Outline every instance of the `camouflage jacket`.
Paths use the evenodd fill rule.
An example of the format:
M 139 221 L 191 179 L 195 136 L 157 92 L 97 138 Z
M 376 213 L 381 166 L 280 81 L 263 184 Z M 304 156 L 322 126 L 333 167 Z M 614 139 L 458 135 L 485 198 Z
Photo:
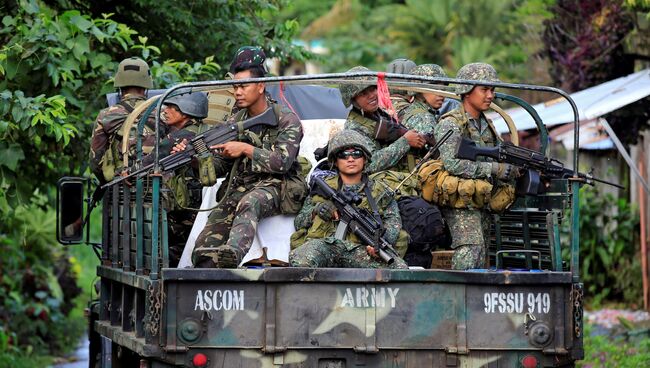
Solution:
M 203 124 L 194 119 L 190 119 L 181 129 L 168 129 L 166 133 L 159 142 L 159 156 L 161 159 L 169 155 L 174 145 L 184 139 L 189 140 L 195 137 L 199 132 L 200 126 Z M 151 153 L 155 148 L 155 134 L 147 134 L 143 139 L 142 148 L 144 153 L 146 153 L 142 161 L 143 165 L 147 165 L 153 162 L 153 156 Z
M 129 94 L 125 94 L 118 104 L 111 106 L 100 111 L 95 122 L 91 139 L 90 158 L 90 163 L 91 171 L 103 182 L 111 180 L 113 177 L 106 177 L 105 172 L 107 165 L 113 165 L 113 170 L 117 171 L 122 165 L 122 156 L 120 146 L 122 142 L 122 134 L 121 129 L 124 122 L 130 113 L 136 106 L 145 101 L 145 97 Z M 152 117 L 147 120 L 147 127 L 152 131 L 154 125 Z
M 390 97 L 395 112 L 399 121 L 402 122 L 404 118 L 403 117 L 405 109 L 409 108 L 410 103 L 408 99 L 403 96 L 399 94 L 395 94 Z
M 444 168 L 452 175 L 468 179 L 487 179 L 491 178 L 491 160 L 484 158 L 474 161 L 456 158 L 456 150 L 462 138 L 467 138 L 477 143 L 478 146 L 488 147 L 492 147 L 496 145 L 498 141 L 497 135 L 490 121 L 481 112 L 479 119 L 475 119 L 465 112 L 461 104 L 461 108 L 453 111 L 443 116 L 434 129 L 435 138 L 440 139 L 446 132 L 451 130 L 453 133 L 440 148 L 440 159 L 442 160 Z
M 385 187 L 373 180 L 367 180 L 372 196 L 377 202 L 377 208 L 381 217 L 385 231 L 384 238 L 390 243 L 394 245 L 397 241 L 402 227 L 398 204 L 391 196 L 381 195 L 385 191 Z M 334 236 L 337 224 L 335 221 L 324 221 L 320 216 L 312 216 L 315 207 L 317 203 L 325 201 L 325 199 L 317 195 L 307 197 L 302 208 L 296 217 L 294 223 L 296 230 L 306 229 L 305 240 L 312 239 L 317 239 Z M 350 190 L 358 193 L 362 198 L 362 202 L 357 207 L 373 212 L 364 191 L 364 183 L 352 185 L 341 185 L 342 189 Z M 333 188 L 339 188 L 339 176 L 337 175 L 325 179 L 326 183 Z M 359 244 L 358 239 L 353 234 L 348 233 L 346 240 Z
M 379 110 L 371 116 L 363 116 L 355 107 L 350 111 L 343 129 L 351 129 L 359 132 L 369 138 L 368 139 L 372 156 L 369 164 L 366 166 L 365 171 L 369 174 L 389 169 L 397 165 L 406 154 L 411 149 L 405 137 L 401 137 L 393 142 L 380 142 L 374 138 L 375 127 L 379 119 L 391 119 L 385 112 Z
M 436 116 L 437 112 L 426 103 L 416 98 L 408 107 L 404 109 L 403 116 L 401 121 L 403 125 L 420 133 L 427 134 L 432 133 L 437 120 Z
M 277 127 L 264 129 L 258 134 L 250 132 L 245 133 L 250 143 L 255 147 L 252 159 L 246 157 L 236 160 L 227 160 L 215 153 L 215 167 L 217 177 L 226 175 L 226 182 L 230 181 L 230 174 L 234 163 L 239 162 L 232 181 L 238 185 L 243 184 L 247 186 L 264 181 L 268 184 L 279 185 L 281 178 L 286 175 L 294 175 L 301 169 L 297 158 L 303 134 L 302 124 L 297 116 L 287 108 L 281 108 L 273 102 L 268 102 L 275 112 L 278 123 Z M 235 114 L 228 119 L 227 124 L 231 124 L 245 119 L 246 114 Z

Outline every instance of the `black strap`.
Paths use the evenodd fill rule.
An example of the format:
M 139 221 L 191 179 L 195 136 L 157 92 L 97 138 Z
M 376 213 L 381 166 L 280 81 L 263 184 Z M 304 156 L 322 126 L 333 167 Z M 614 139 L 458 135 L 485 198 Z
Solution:
M 364 191 L 366 195 L 369 204 L 373 212 L 373 216 L 378 222 L 381 228 L 383 228 L 383 224 L 376 202 L 373 197 L 369 187 L 372 182 L 372 181 L 368 180 L 365 184 L 364 187 Z
M 124 101 L 121 101 L 117 103 L 125 108 L 129 114 L 134 111 L 134 107 L 133 107 Z

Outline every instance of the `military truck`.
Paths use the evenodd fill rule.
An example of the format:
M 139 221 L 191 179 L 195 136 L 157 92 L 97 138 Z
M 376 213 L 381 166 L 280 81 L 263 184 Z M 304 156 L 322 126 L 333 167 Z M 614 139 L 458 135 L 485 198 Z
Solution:
M 101 262 L 96 271 L 100 280 L 99 300 L 93 303 L 90 315 L 91 367 L 314 367 L 325 368 L 360 367 L 570 367 L 583 357 L 583 287 L 579 275 L 578 194 L 586 179 L 576 175 L 551 180 L 544 193 L 522 195 L 507 212 L 494 215 L 489 252 L 490 268 L 464 271 L 445 269 L 316 269 L 260 266 L 227 270 L 218 269 L 169 268 L 166 215 L 161 203 L 162 181 L 157 159 L 152 169 L 127 181 L 109 183 L 101 199 L 102 242 L 94 245 Z M 464 80 L 370 72 L 242 79 L 236 83 L 263 82 L 286 89 L 299 85 L 335 85 L 342 83 L 373 83 L 381 78 L 390 86 L 418 92 L 434 92 L 457 99 L 445 86 L 472 83 Z M 58 185 L 58 238 L 64 245 L 88 242 L 87 230 L 65 231 L 68 220 L 86 216 L 91 209 L 88 178 L 62 178 Z M 235 82 L 228 80 L 180 84 L 153 98 L 136 113 L 150 114 L 181 89 L 224 92 Z M 536 122 L 541 138 L 540 156 L 547 156 L 547 130 L 535 110 L 527 103 L 513 95 L 498 92 L 497 100 L 526 108 Z M 569 101 L 575 121 L 578 116 L 575 104 L 565 92 L 549 87 L 503 83 L 485 83 L 503 90 L 528 90 L 555 93 Z M 515 124 L 497 104 L 492 105 L 507 120 L 514 145 L 518 143 Z M 570 223 L 570 234 L 565 238 L 559 227 L 564 222 Z M 134 129 L 143 126 L 131 119 Z M 572 166 L 579 167 L 577 153 Z M 563 249 L 570 257 L 562 259 Z

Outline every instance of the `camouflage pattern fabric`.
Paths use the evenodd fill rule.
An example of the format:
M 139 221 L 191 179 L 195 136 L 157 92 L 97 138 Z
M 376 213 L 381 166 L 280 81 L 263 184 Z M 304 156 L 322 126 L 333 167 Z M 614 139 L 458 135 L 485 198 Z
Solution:
M 390 266 L 380 259 L 374 259 L 367 253 L 365 245 L 358 244 L 347 241 L 342 241 L 332 237 L 328 237 L 323 239 L 313 239 L 308 241 L 300 247 L 290 252 L 289 257 L 289 261 L 293 267 L 334 268 L 380 268 L 403 269 L 408 268 L 404 260 L 397 258 Z
M 303 136 L 302 125 L 297 116 L 287 109 L 273 109 L 280 111 L 277 128 L 265 129 L 256 135 L 258 139 L 250 140 L 255 147 L 252 159 L 244 157 L 237 160 L 222 159 L 217 153 L 214 158 L 217 177 L 227 175 L 216 199 L 222 200 L 209 217 L 207 226 L 198 237 L 193 255 L 194 264 L 198 267 L 219 265 L 214 257 L 221 251 L 213 249 L 223 245 L 230 253 L 235 252 L 239 259 L 250 249 L 255 233 L 257 222 L 263 218 L 279 214 L 279 205 L 280 185 L 284 176 L 295 175 L 300 171 L 300 165 L 297 159 L 300 143 Z M 245 113 L 229 118 L 228 124 L 236 122 L 235 119 L 245 119 Z M 230 181 L 230 191 L 228 197 L 224 199 L 225 189 Z M 230 178 L 233 165 L 237 165 L 234 170 L 234 177 Z M 236 267 L 236 264 L 228 264 L 229 267 Z M 250 135 L 254 133 L 244 133 Z
M 476 161 L 456 159 L 456 148 L 463 137 L 476 142 L 478 146 L 495 146 L 497 139 L 495 132 L 491 129 L 486 117 L 481 113 L 479 119 L 474 119 L 468 114 L 462 108 L 444 116 L 434 129 L 435 139 L 439 139 L 448 131 L 452 131 L 452 135 L 448 139 L 440 148 L 440 155 L 444 168 L 452 175 L 468 179 L 491 179 L 491 172 L 492 164 L 486 159 L 482 158 Z M 475 209 L 462 209 L 444 208 L 443 213 L 448 224 L 452 238 L 452 249 L 465 249 L 453 256 L 452 263 L 454 269 L 465 269 L 470 264 L 474 268 L 484 268 L 484 258 L 485 249 L 488 243 L 486 239 L 489 234 L 490 217 L 486 211 Z M 459 121 L 457 117 L 465 117 L 465 121 Z
M 361 92 L 366 89 L 370 87 L 370 85 L 361 84 L 357 83 L 342 83 L 339 87 L 340 92 L 342 101 L 346 108 L 351 106 L 353 103 L 353 99 Z M 365 72 L 371 71 L 367 68 L 362 66 L 356 66 L 347 71 L 346 73 Z M 371 80 L 371 77 L 357 77 L 353 79 L 360 80 Z
M 433 109 L 425 102 L 417 98 L 403 111 L 403 118 L 401 121 L 403 125 L 410 129 L 415 130 L 420 133 L 426 134 L 433 133 L 434 126 L 437 121 L 436 116 L 437 112 Z
M 171 211 L 167 213 L 168 239 L 169 259 L 170 267 L 177 267 L 184 249 L 186 243 L 189 236 L 197 214 L 195 211 L 183 210 L 178 210 L 176 211 Z
M 279 214 L 279 186 L 268 186 L 248 188 L 244 186 L 238 186 L 211 212 L 207 224 L 197 239 L 195 248 L 192 255 L 193 262 L 195 267 L 211 268 L 228 266 L 233 269 L 238 264 L 224 265 L 220 257 L 221 249 L 226 248 L 236 252 L 240 261 L 250 248 L 254 239 L 258 222 L 263 218 Z
M 489 64 L 483 63 L 473 63 L 462 66 L 456 76 L 457 79 L 476 80 L 491 82 L 501 82 L 494 67 Z M 462 95 L 469 92 L 473 89 L 474 85 L 467 85 L 457 84 L 455 90 L 455 94 Z
M 369 174 L 389 169 L 397 165 L 402 158 L 406 155 L 410 148 L 406 139 L 402 137 L 391 143 L 380 142 L 374 139 L 374 134 L 375 126 L 379 119 L 390 120 L 389 116 L 381 110 L 377 110 L 372 116 L 363 115 L 354 107 L 350 112 L 343 128 L 355 130 L 367 137 L 370 142 L 370 146 L 372 155 L 370 164 L 364 169 Z
M 317 203 L 325 200 L 319 196 L 312 196 L 307 198 L 301 210 L 295 219 L 294 224 L 297 230 L 307 229 L 306 243 L 290 252 L 290 261 L 293 266 L 302 267 L 337 267 L 360 268 L 385 268 L 389 267 L 385 262 L 375 259 L 368 255 L 364 244 L 355 243 L 356 237 L 349 233 L 344 242 L 333 237 L 337 224 L 333 221 L 326 222 L 314 213 Z M 391 198 L 385 197 L 377 203 L 385 231 L 383 236 L 390 244 L 395 244 L 400 234 L 401 226 L 401 219 L 397 202 Z M 358 207 L 370 209 L 364 190 L 364 183 L 352 185 L 342 185 L 342 190 L 349 190 L 357 193 L 364 199 Z M 390 268 L 407 268 L 406 263 L 401 259 L 397 259 Z M 325 181 L 335 189 L 338 181 L 338 175 Z M 369 181 L 374 198 L 379 189 L 374 182 Z
M 102 167 L 102 162 L 107 153 L 115 152 L 120 153 L 119 146 L 121 143 L 121 137 L 118 133 L 124 122 L 129 114 L 129 110 L 120 104 L 116 104 L 100 111 L 96 119 L 91 139 L 90 152 L 90 168 L 94 175 L 103 182 L 113 178 L 104 178 Z M 121 102 L 133 108 L 145 100 L 145 96 L 139 96 L 131 94 L 127 94 L 122 97 Z M 112 158 L 116 165 L 120 164 L 121 157 Z
M 234 74 L 236 69 L 240 68 L 243 69 L 248 69 L 259 66 L 264 67 L 263 65 L 266 58 L 264 51 L 260 47 L 250 46 L 244 46 L 239 48 L 234 57 L 230 67 L 229 72 Z
M 390 98 L 395 112 L 397 116 L 399 122 L 404 122 L 404 113 L 406 109 L 410 106 L 409 100 L 405 97 L 399 94 L 393 94 Z

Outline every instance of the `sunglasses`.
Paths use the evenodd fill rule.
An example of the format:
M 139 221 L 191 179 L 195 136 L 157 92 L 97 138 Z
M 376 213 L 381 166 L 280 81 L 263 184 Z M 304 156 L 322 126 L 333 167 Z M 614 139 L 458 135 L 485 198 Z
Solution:
M 336 155 L 337 159 L 341 159 L 346 160 L 350 157 L 357 159 L 358 159 L 365 156 L 364 155 L 362 151 L 357 149 L 358 150 L 348 151 L 342 151 L 337 153 Z

